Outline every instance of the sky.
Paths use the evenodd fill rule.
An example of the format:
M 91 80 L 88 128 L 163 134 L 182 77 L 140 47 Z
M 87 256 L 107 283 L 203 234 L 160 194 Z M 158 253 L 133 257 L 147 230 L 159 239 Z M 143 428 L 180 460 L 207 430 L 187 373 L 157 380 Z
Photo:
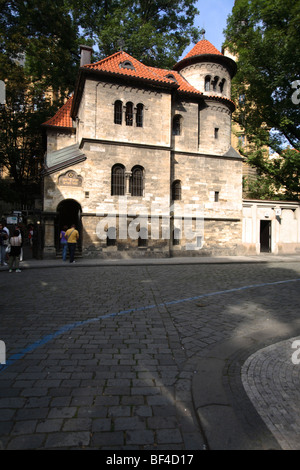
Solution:
M 195 5 L 200 12 L 195 21 L 195 26 L 206 29 L 205 39 L 209 40 L 221 53 L 222 45 L 225 39 L 222 31 L 226 28 L 228 14 L 229 16 L 236 0 L 198 0 Z M 192 48 L 194 44 L 191 44 L 184 53 L 182 57 L 184 57 Z

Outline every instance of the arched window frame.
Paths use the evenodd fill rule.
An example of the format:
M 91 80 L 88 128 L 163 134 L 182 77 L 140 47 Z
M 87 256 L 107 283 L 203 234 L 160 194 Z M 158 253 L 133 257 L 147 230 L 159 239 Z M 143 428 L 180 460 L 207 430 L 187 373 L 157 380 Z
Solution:
M 137 165 L 133 167 L 131 171 L 130 186 L 129 190 L 132 196 L 143 196 L 144 188 L 144 168 L 138 165 Z
M 111 195 L 124 195 L 125 193 L 125 167 L 121 164 L 117 164 L 112 167 L 111 174 Z
M 172 199 L 173 201 L 177 200 L 181 200 L 181 181 L 179 180 L 175 180 L 172 184 Z
M 125 108 L 125 120 L 126 126 L 132 126 L 133 124 L 133 103 L 131 102 L 127 102 Z
M 123 125 L 122 124 L 123 104 L 121 100 L 116 100 L 114 104 L 114 123 L 119 125 Z
M 209 75 L 208 74 L 205 78 L 205 91 L 210 91 L 211 81 L 211 76 Z
M 144 105 L 142 103 L 138 103 L 136 107 L 136 127 L 143 127 L 144 113 Z

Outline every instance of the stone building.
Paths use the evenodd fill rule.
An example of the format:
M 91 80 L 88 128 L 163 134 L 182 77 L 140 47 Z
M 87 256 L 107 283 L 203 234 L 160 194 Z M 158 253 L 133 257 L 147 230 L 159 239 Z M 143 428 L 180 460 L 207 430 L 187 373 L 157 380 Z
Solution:
M 239 254 L 245 250 L 243 231 L 242 170 L 243 159 L 231 146 L 231 115 L 235 108 L 231 98 L 231 81 L 236 72 L 236 62 L 221 53 L 207 40 L 203 39 L 181 60 L 170 70 L 148 67 L 122 50 L 96 63 L 91 63 L 91 49 L 85 46 L 81 47 L 81 64 L 74 93 L 60 110 L 44 124 L 47 135 L 47 151 L 45 157 L 43 214 L 45 233 L 44 256 L 54 256 L 59 250 L 59 232 L 63 226 L 75 223 L 80 233 L 79 251 L 85 256 L 101 257 L 184 256 Z

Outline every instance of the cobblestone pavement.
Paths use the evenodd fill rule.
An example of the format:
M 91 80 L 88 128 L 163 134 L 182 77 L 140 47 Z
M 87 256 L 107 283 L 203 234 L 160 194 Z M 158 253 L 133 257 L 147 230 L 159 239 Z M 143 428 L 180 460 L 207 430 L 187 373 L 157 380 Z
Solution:
M 276 363 L 269 347 L 300 334 L 299 289 L 300 263 L 273 263 L 265 264 L 210 264 L 142 266 L 82 266 L 78 264 L 61 268 L 26 269 L 21 273 L 0 272 L 2 305 L 0 319 L 0 339 L 6 343 L 7 365 L 0 372 L 0 449 L 59 449 L 158 450 L 202 450 L 208 445 L 196 408 L 192 390 L 195 377 L 201 377 L 199 361 L 224 342 L 251 336 L 254 340 L 251 348 L 241 354 L 243 369 L 231 373 L 230 389 L 238 375 L 245 385 L 235 387 L 235 398 L 241 414 L 251 410 L 250 401 L 263 419 L 276 424 L 280 409 L 268 413 L 269 402 L 260 399 L 271 391 L 267 388 L 268 370 L 264 371 L 267 362 L 274 371 L 278 367 L 292 378 L 275 392 L 282 398 L 287 389 L 299 387 L 299 365 L 293 365 L 285 343 L 285 355 L 275 352 L 281 356 L 281 366 Z M 299 409 L 292 404 L 286 415 L 291 433 L 299 431 Z M 256 428 L 254 448 L 264 448 L 264 435 L 259 436 Z M 267 353 L 267 360 L 255 355 L 262 349 Z M 246 419 L 245 426 L 251 434 L 253 424 Z M 256 337 L 266 331 L 263 341 L 255 342 Z M 243 410 L 245 390 L 250 398 Z M 274 434 L 280 448 L 286 448 L 278 436 Z M 294 446 L 291 434 L 288 445 Z

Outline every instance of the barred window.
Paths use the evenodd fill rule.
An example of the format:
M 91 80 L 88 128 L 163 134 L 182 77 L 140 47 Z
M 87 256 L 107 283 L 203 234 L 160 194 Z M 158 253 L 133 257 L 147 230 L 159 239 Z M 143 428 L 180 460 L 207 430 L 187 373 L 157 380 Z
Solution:
M 112 170 L 111 181 L 111 194 L 114 195 L 124 195 L 125 193 L 125 169 L 123 165 L 119 164 L 113 166 Z
M 181 200 L 181 182 L 178 180 L 177 180 L 173 182 L 172 187 L 172 200 Z
M 131 102 L 127 102 L 126 105 L 125 117 L 125 121 L 127 126 L 132 126 L 133 124 L 133 103 Z
M 206 76 L 205 79 L 205 91 L 210 91 L 211 78 L 210 76 Z
M 139 127 L 143 127 L 143 111 L 144 107 L 143 104 L 139 103 L 137 106 L 136 111 L 136 126 Z
M 139 166 L 136 166 L 132 168 L 132 175 L 130 181 L 130 192 L 132 196 L 143 196 L 143 168 Z
M 119 100 L 117 100 L 114 105 L 114 123 L 117 124 L 122 124 L 122 102 Z

